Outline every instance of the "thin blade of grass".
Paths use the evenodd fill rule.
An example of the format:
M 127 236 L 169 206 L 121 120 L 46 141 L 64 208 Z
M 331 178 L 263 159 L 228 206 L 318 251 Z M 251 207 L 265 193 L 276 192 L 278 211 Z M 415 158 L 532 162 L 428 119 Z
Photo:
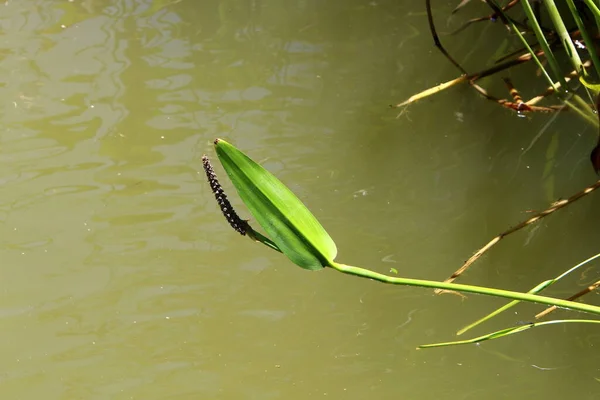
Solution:
M 522 0 L 523 9 L 529 21 L 537 39 L 552 70 L 560 82 L 563 89 L 568 87 L 564 80 L 562 72 L 556 59 L 536 18 L 530 3 L 530 0 Z M 554 85 L 554 81 L 549 75 L 537 57 L 535 57 L 536 62 L 543 72 L 550 84 L 556 91 L 557 89 Z M 514 25 L 510 26 L 531 53 L 532 51 L 527 42 Z
M 595 290 L 599 287 L 600 287 L 600 281 L 596 281 L 596 282 L 579 292 L 569 297 L 568 300 L 574 300 L 583 296 Z M 539 313 L 535 316 L 535 319 L 539 319 L 556 310 L 557 309 L 556 305 L 551 307 Z
M 570 60 L 576 70 L 581 74 L 585 76 L 587 73 L 584 67 L 574 44 L 554 1 L 555 0 L 544 0 L 544 3 L 555 28 L 556 32 L 560 38 Z
M 600 78 L 600 60 L 598 57 L 593 39 L 592 38 L 587 31 L 585 25 L 582 20 L 576 7 L 573 0 L 567 0 L 568 6 L 581 34 L 584 41 L 587 49 L 589 53 L 598 78 Z M 582 65 L 582 66 L 585 72 L 585 65 Z
M 554 320 L 528 324 L 504 329 L 484 335 L 474 338 L 460 341 L 446 342 L 422 345 L 418 346 L 417 349 L 452 346 L 479 343 L 485 341 L 497 339 L 538 327 L 562 323 L 585 323 L 600 324 L 600 320 L 573 319 L 571 320 Z
M 456 335 L 459 336 L 471 329 L 487 321 L 521 302 L 518 300 L 514 300 L 501 307 L 480 319 L 476 321 L 457 331 Z M 543 282 L 526 293 L 537 294 L 546 287 L 552 284 L 552 280 L 548 280 Z
M 599 253 L 581 262 L 554 278 L 540 283 L 529 291 L 526 293 L 537 294 L 544 290 L 548 287 L 558 282 L 565 277 L 590 262 L 600 257 L 600 253 Z M 520 303 L 521 301 L 515 300 L 503 306 L 482 318 L 467 326 L 458 331 L 456 335 L 460 335 L 488 320 L 495 316 Z M 571 297 L 569 300 L 573 300 Z
M 597 4 L 596 4 L 591 0 L 584 0 L 585 3 L 592 12 L 596 20 L 597 24 L 600 30 L 600 9 Z

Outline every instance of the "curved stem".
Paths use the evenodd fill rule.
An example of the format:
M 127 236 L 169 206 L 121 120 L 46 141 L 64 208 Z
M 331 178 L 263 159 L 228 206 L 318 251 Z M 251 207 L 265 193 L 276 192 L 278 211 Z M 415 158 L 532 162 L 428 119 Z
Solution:
M 340 272 L 364 278 L 367 278 L 390 284 L 421 287 L 432 288 L 461 292 L 473 293 L 529 302 L 545 304 L 600 315 L 600 307 L 576 302 L 537 295 L 484 287 L 468 285 L 425 280 L 395 277 L 389 276 L 369 270 L 353 266 L 332 262 L 330 267 Z
M 555 320 L 536 323 L 530 323 L 525 325 L 508 328 L 470 339 L 458 341 L 429 344 L 418 346 L 418 349 L 426 348 L 439 347 L 467 344 L 479 343 L 488 340 L 498 339 L 509 335 L 519 333 L 532 328 L 540 327 L 546 325 L 550 325 L 562 323 L 585 323 L 600 324 L 600 320 L 590 320 L 575 319 L 571 320 Z

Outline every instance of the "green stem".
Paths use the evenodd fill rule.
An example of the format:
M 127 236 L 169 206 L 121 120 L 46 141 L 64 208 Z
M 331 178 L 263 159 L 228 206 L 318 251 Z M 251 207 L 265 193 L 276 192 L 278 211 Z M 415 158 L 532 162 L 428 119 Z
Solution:
M 556 283 L 568 275 L 590 262 L 600 257 L 600 252 L 582 262 L 569 269 L 553 279 L 542 282 L 530 290 L 528 293 L 535 294 L 539 293 L 544 290 L 548 287 Z M 482 318 L 472 323 L 458 331 L 456 335 L 461 335 L 467 331 L 499 314 L 504 311 L 520 303 L 518 300 L 514 300 L 496 310 Z
M 392 277 L 369 270 L 353 266 L 332 262 L 330 267 L 340 272 L 347 274 L 370 279 L 389 284 L 430 288 L 461 292 L 473 293 L 529 302 L 545 304 L 600 315 L 600 307 L 576 302 L 549 297 L 517 292 L 491 288 L 461 284 L 406 278 Z
M 590 9 L 594 15 L 595 18 L 597 22 L 600 22 L 600 8 L 591 0 L 583 0 Z
M 594 112 L 586 102 L 579 96 L 575 94 L 572 94 L 572 97 L 579 106 L 579 107 L 574 104 L 568 99 L 563 96 L 559 96 L 564 103 L 573 111 L 577 113 L 581 117 L 595 127 L 598 128 L 599 122 L 597 117 Z
M 559 12 L 553 0 L 543 0 L 552 21 L 570 60 L 578 74 L 585 76 L 586 72 L 583 66 L 580 58 Z
M 585 3 L 592 12 L 594 16 L 596 22 L 596 26 L 597 32 L 600 32 L 600 8 L 598 8 L 598 5 L 591 0 L 584 0 Z M 596 2 L 600 4 L 600 0 Z M 594 49 L 595 51 L 595 46 L 592 46 Z M 599 79 L 600 77 L 600 72 L 598 77 Z M 590 43 L 594 43 L 593 41 Z M 587 41 L 586 44 L 587 46 Z
M 526 325 L 508 328 L 474 338 L 465 340 L 439 343 L 422 345 L 418 346 L 418 349 L 426 348 L 441 347 L 460 345 L 478 343 L 488 340 L 498 339 L 513 334 L 520 333 L 529 329 L 548 325 L 552 325 L 562 323 L 583 323 L 600 324 L 600 320 L 589 320 L 574 319 L 570 320 L 557 320 L 535 323 L 531 323 Z
M 585 44 L 588 52 L 592 60 L 592 63 L 594 67 L 598 77 L 600 78 L 600 59 L 599 59 L 596 51 L 594 42 L 591 36 L 589 35 L 576 7 L 573 0 L 567 0 L 568 6 L 581 34 Z
M 536 18 L 533 10 L 529 2 L 531 0 L 522 0 L 521 3 L 538 41 L 554 73 L 561 83 L 561 92 L 568 89 L 568 87 L 560 68 L 556 59 Z M 517 28 L 512 26 L 513 31 L 518 32 Z M 520 33 L 516 33 L 521 37 Z M 554 86 L 553 82 L 551 86 Z

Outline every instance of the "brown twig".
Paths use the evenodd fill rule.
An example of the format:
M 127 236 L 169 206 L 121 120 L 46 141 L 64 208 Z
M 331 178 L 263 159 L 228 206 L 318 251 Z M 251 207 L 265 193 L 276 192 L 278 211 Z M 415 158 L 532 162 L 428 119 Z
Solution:
M 473 82 L 470 82 L 471 86 L 478 92 L 487 99 L 495 102 L 506 108 L 513 110 L 519 113 L 536 112 L 553 112 L 566 111 L 569 109 L 564 105 L 536 106 L 522 101 L 521 97 L 512 85 L 512 84 L 508 78 L 504 78 L 505 81 L 515 101 L 512 102 L 505 99 L 499 99 L 489 94 L 485 89 Z
M 451 283 L 459 277 L 476 261 L 503 238 L 532 224 L 562 208 L 567 206 L 589 194 L 600 187 L 600 179 L 596 183 L 578 192 L 567 199 L 554 202 L 551 207 L 520 223 L 495 237 L 488 243 L 480 249 L 472 256 L 456 271 L 448 278 L 444 281 L 447 283 Z M 435 293 L 439 294 L 446 291 L 436 288 Z
M 450 81 L 441 84 L 423 91 L 410 97 L 410 98 L 392 107 L 399 108 L 407 105 L 444 90 L 457 84 L 469 81 L 473 82 L 480 79 L 494 74 L 512 67 L 532 60 L 532 57 L 530 53 L 525 53 L 514 59 L 497 64 L 489 68 L 470 75 L 463 75 Z M 536 56 L 540 56 L 545 53 L 541 50 L 536 52 Z
M 549 86 L 546 91 L 539 95 L 534 97 L 526 102 L 527 105 L 534 105 L 545 98 L 555 93 L 554 87 Z M 573 70 L 566 76 L 564 78 L 567 83 L 573 79 L 577 78 L 578 74 L 576 70 Z M 591 61 L 587 59 L 582 65 L 587 68 L 587 67 L 591 66 Z M 556 82 L 555 84 L 556 88 L 560 88 L 562 83 Z
M 493 1 L 489 0 L 485 0 L 485 1 L 488 6 L 494 10 L 494 20 L 499 18 L 507 30 L 509 31 L 511 30 L 509 22 L 506 15 L 504 14 L 504 10 L 497 6 Z M 514 0 L 512 3 L 513 6 L 518 3 L 519 0 Z
M 468 75 L 465 69 L 456 61 L 454 59 L 445 49 L 442 44 L 437 33 L 433 19 L 433 16 L 431 8 L 431 0 L 426 0 L 426 7 L 429 25 L 430 29 L 434 42 L 435 46 L 445 55 L 448 60 L 460 70 L 463 74 Z
M 532 29 L 526 24 L 512 18 L 506 14 L 509 10 L 518 4 L 521 0 L 513 0 L 505 6 L 501 8 L 489 0 L 482 0 L 490 7 L 493 12 L 489 15 L 470 19 L 454 31 L 449 34 L 451 35 L 455 35 L 462 31 L 472 24 L 485 21 L 496 22 L 499 18 L 509 32 L 511 30 L 509 20 L 522 31 L 528 32 L 532 32 Z M 451 12 L 452 16 L 467 3 L 463 4 L 458 4 L 460 5 Z M 546 33 L 552 33 L 552 31 L 542 27 L 542 30 Z

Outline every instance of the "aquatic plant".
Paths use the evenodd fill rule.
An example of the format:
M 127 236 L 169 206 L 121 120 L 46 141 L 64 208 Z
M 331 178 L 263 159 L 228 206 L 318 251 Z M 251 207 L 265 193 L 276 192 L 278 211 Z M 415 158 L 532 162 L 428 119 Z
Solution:
M 293 263 L 307 270 L 320 270 L 327 268 L 343 273 L 388 284 L 429 288 L 444 291 L 474 293 L 510 299 L 514 302 L 469 327 L 477 325 L 521 301 L 543 304 L 600 315 L 600 307 L 586 304 L 538 295 L 541 291 L 581 266 L 576 266 L 563 275 L 544 282 L 527 293 L 486 287 L 384 275 L 367 269 L 336 262 L 337 248 L 333 240 L 317 219 L 289 188 L 268 171 L 230 143 L 217 138 L 214 143 L 218 158 L 242 200 L 258 223 L 262 227 L 269 237 L 263 235 L 252 228 L 248 221 L 242 220 L 231 206 L 207 157 L 203 156 L 203 164 L 210 186 L 225 217 L 236 231 L 283 254 Z M 585 320 L 579 319 L 536 322 L 509 328 L 465 341 L 441 343 L 420 346 L 421 348 L 478 342 L 503 337 L 536 327 L 559 323 L 600 323 L 600 320 Z

